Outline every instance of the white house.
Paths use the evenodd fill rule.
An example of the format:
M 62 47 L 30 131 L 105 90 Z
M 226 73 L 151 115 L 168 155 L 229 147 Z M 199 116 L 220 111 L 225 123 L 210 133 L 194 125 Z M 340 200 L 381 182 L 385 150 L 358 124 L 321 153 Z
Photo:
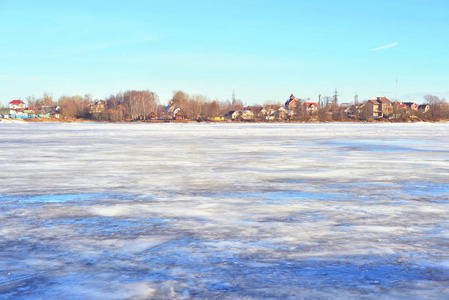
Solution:
M 12 109 L 24 109 L 25 107 L 25 103 L 23 101 L 19 100 L 12 100 L 14 101 L 9 102 L 9 108 Z
M 234 112 L 232 115 L 232 120 L 252 120 L 254 116 L 253 112 L 251 110 L 243 109 L 244 110 L 239 110 Z

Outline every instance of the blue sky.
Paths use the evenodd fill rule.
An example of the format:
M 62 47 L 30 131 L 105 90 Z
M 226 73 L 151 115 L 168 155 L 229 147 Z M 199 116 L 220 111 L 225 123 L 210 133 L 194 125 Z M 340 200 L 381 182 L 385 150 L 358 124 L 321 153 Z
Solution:
M 449 95 L 449 17 L 449 1 L 379 0 L 349 1 L 232 1 L 92 1 L 0 0 L 0 102 L 5 105 L 12 99 L 24 99 L 30 95 L 40 96 L 46 91 L 52 93 L 56 99 L 63 95 L 89 94 L 98 99 L 117 92 L 132 89 L 148 89 L 157 93 L 164 104 L 171 98 L 173 91 L 179 89 L 192 94 L 203 94 L 212 99 L 226 100 L 231 98 L 232 90 L 245 104 L 262 103 L 269 101 L 285 101 L 292 92 L 298 97 L 317 100 L 318 94 L 331 96 L 335 88 L 339 89 L 339 103 L 353 101 L 355 93 L 362 100 L 381 96 L 396 98 L 396 77 L 398 77 L 398 96 L 403 101 L 415 98 L 420 101 L 424 92 L 444 96 Z

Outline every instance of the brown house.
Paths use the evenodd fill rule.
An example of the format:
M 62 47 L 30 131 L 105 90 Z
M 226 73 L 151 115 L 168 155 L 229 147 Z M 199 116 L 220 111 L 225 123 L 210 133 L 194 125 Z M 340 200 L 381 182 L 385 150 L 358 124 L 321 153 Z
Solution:
M 285 108 L 289 110 L 292 110 L 298 107 L 301 107 L 301 100 L 297 98 L 296 98 L 292 93 L 290 97 L 285 104 Z
M 100 100 L 94 103 L 90 104 L 90 113 L 94 113 L 95 114 L 100 113 L 106 110 L 106 102 L 104 100 Z
M 175 120 L 185 120 L 187 119 L 187 115 L 185 114 L 180 113 L 182 112 L 177 112 L 174 117 Z
M 390 100 L 385 97 L 377 97 L 377 99 L 373 100 L 369 100 L 365 103 L 366 117 L 369 118 L 375 118 L 375 119 L 384 117 L 388 117 L 392 115 L 393 113 L 393 106 Z
M 152 112 L 148 115 L 148 119 L 151 120 L 155 120 L 156 118 L 156 114 L 153 112 Z
M 382 117 L 387 117 L 393 114 L 393 106 L 391 101 L 385 97 L 377 97 L 377 100 L 380 104 L 380 109 L 382 113 Z
M 376 118 L 382 117 L 382 113 L 381 106 L 380 102 L 376 100 L 369 100 L 365 103 L 366 113 L 366 117 L 369 118 L 373 118 L 378 119 Z

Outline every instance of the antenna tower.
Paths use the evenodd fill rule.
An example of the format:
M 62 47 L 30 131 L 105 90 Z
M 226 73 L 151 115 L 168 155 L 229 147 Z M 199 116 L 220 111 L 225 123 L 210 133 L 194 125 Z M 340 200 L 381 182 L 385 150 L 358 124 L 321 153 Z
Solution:
M 338 95 L 337 88 L 335 88 L 334 101 L 335 104 L 337 104 L 338 100 Z
M 398 87 L 398 78 L 396 75 L 396 101 L 398 101 L 398 93 L 397 95 Z

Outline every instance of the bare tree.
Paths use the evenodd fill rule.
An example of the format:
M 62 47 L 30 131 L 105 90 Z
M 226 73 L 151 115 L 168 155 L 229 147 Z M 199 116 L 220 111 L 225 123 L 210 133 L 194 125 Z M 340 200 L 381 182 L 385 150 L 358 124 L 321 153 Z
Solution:
M 131 91 L 126 91 L 123 96 L 123 102 L 128 108 L 132 118 L 135 119 L 142 115 L 144 119 L 152 112 L 156 112 L 158 101 L 158 97 L 155 93 L 148 90 L 138 91 L 133 90 Z
M 323 101 L 323 105 L 324 103 L 323 107 L 327 107 L 325 108 L 329 107 L 330 102 L 331 104 L 331 99 L 333 99 L 329 96 L 326 96 L 322 97 Z
M 444 98 L 440 100 L 440 117 L 445 120 L 448 120 L 449 118 L 449 105 L 446 100 Z
M 44 92 L 43 96 L 41 101 L 43 106 L 55 106 L 56 104 L 57 103 L 53 100 L 53 96 L 52 93 L 46 92 Z
M 43 96 L 41 98 L 37 98 L 34 96 L 35 95 L 26 97 L 27 103 L 29 107 L 33 107 L 50 106 L 55 106 L 57 103 L 53 100 L 53 96 L 52 94 L 48 92 L 44 92 Z
M 72 97 L 68 96 L 64 96 L 60 97 L 58 101 L 58 105 L 60 106 L 60 113 L 66 118 L 80 118 L 85 117 L 87 108 L 89 103 L 89 98 L 84 98 L 81 96 L 77 95 Z
M 186 93 L 180 90 L 173 92 L 173 96 L 171 100 L 170 101 L 173 105 L 182 109 L 186 109 L 188 104 L 189 99 L 189 95 Z
M 73 118 L 75 117 L 77 112 L 77 108 L 76 104 L 73 100 L 72 97 L 66 96 L 62 96 L 63 97 L 60 97 L 58 103 L 59 101 L 60 110 L 61 114 L 66 118 Z
M 28 107 L 38 107 L 39 105 L 38 101 L 40 101 L 33 95 L 31 96 L 27 96 L 26 98 Z
M 220 113 L 220 104 L 218 100 L 214 100 L 214 101 L 208 103 L 206 109 L 205 108 L 205 113 L 208 118 L 212 118 L 219 115 Z
M 433 121 L 435 121 L 439 119 L 440 117 L 440 103 L 441 105 L 440 99 L 436 96 L 427 94 L 427 95 L 424 96 L 424 98 L 429 106 L 429 111 L 427 112 L 428 118 L 429 119 Z

